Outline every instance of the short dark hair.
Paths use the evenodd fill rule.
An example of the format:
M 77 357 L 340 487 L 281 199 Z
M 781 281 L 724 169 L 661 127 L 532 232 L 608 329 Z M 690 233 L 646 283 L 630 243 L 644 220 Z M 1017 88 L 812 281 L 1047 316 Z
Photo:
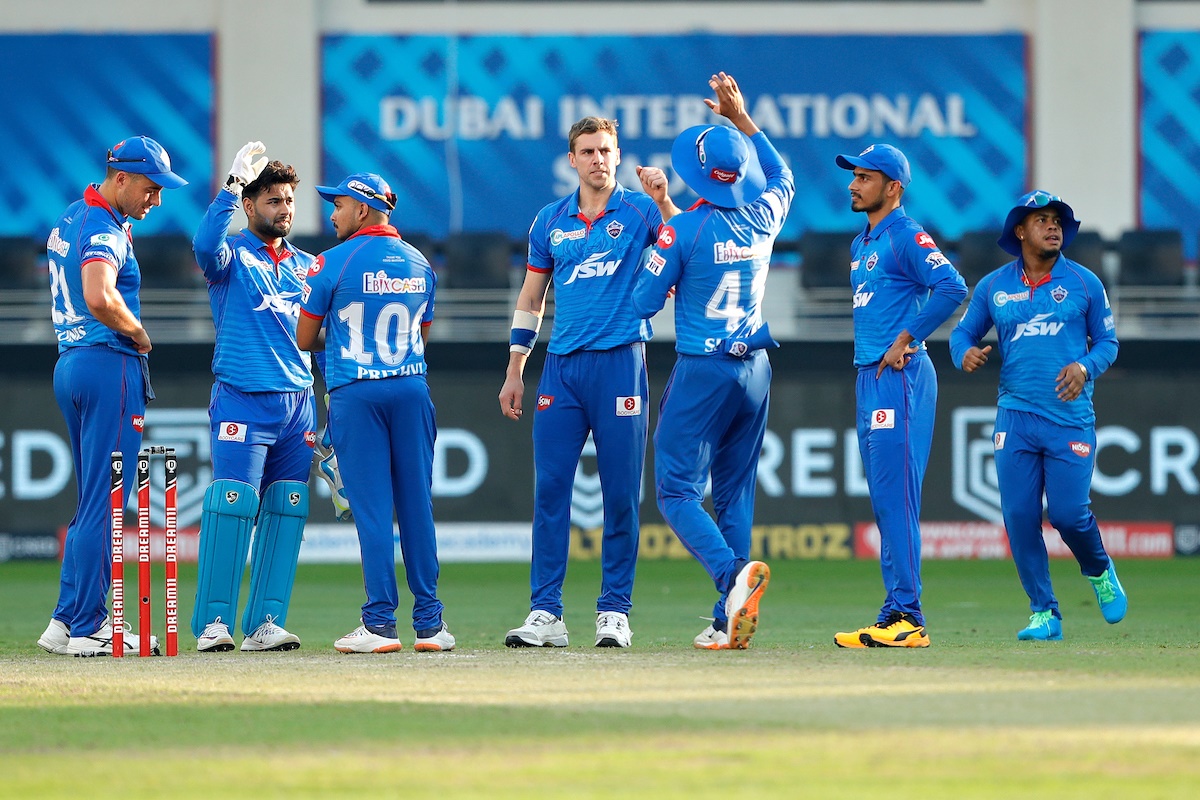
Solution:
M 253 200 L 260 194 L 279 184 L 289 184 L 294 190 L 300 181 L 293 166 L 284 164 L 276 159 L 269 162 L 256 179 L 245 186 L 242 192 L 242 197 Z
M 588 116 L 573 124 L 568 133 L 569 152 L 574 152 L 574 146 L 577 139 L 580 135 L 601 132 L 610 133 L 616 141 L 617 137 L 617 128 L 618 124 L 616 120 L 592 116 Z

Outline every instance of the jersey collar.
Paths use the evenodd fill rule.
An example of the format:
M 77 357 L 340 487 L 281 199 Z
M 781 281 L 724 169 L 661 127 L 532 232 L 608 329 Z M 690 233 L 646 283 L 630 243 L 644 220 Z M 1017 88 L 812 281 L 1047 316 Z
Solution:
M 130 231 L 130 225 L 127 217 L 118 213 L 110 205 L 100 192 L 95 184 L 91 184 L 85 190 L 83 200 L 89 206 L 102 208 L 106 210 L 120 226 L 124 228 L 127 235 L 132 239 Z
M 616 211 L 619 207 L 623 199 L 625 189 L 619 182 L 616 183 L 604 210 L 605 214 Z M 595 219 L 589 221 L 584 218 L 580 212 L 579 199 L 580 190 L 577 189 L 569 198 L 568 207 L 568 215 L 593 223 L 600 218 L 599 216 Z
M 863 236 L 864 240 L 877 239 L 891 226 L 907 215 L 902 204 L 891 212 L 872 229 L 869 220 L 864 228 Z
M 401 238 L 395 227 L 389 224 L 381 224 L 362 228 L 347 238 L 347 240 L 360 236 L 375 236 Z

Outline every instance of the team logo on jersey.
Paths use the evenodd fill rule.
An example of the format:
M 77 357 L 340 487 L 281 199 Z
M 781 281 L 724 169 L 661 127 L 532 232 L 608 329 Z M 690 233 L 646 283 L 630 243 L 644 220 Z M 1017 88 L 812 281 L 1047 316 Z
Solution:
M 642 412 L 642 398 L 639 396 L 618 396 L 616 399 L 616 416 L 620 417 L 639 416 Z
M 584 239 L 587 234 L 587 229 L 581 229 L 570 231 L 564 231 L 556 228 L 550 232 L 549 242 L 553 246 L 557 246 L 566 240 Z
M 1070 442 L 1069 445 L 1072 452 L 1082 458 L 1087 458 L 1091 452 L 1091 447 L 1088 443 L 1082 442 Z
M 143 431 L 145 420 L 144 415 L 133 415 L 131 418 L 132 427 L 139 433 Z
M 729 355 L 739 358 L 744 358 L 749 351 L 749 346 L 743 341 L 734 341 L 729 347 L 728 351 Z
M 324 265 L 324 258 L 323 254 L 318 256 L 309 268 L 307 274 L 309 276 L 314 276 L 320 273 Z
M 656 276 L 661 275 L 662 270 L 666 263 L 665 259 L 658 252 L 652 252 L 649 257 L 646 266 L 649 271 Z
M 577 279 L 583 279 L 595 277 L 606 277 L 612 275 L 621 263 L 620 259 L 606 261 L 602 260 L 612 251 L 606 251 L 599 253 L 595 253 L 589 256 L 582 262 L 574 267 L 571 277 L 562 285 L 569 285 Z
M 47 241 L 47 249 L 55 253 L 61 257 L 65 257 L 70 249 L 69 243 L 61 239 L 60 234 L 60 229 L 56 227 L 52 231 Z
M 1056 336 L 1066 324 L 1062 322 L 1047 322 L 1051 315 L 1046 313 L 1036 315 L 1028 322 L 1018 325 L 1010 341 L 1014 341 L 1024 337 L 1047 336 Z
M 915 236 L 915 241 L 918 246 L 928 249 L 937 249 L 937 246 L 932 236 L 928 232 L 922 231 Z
M 317 438 L 317 431 L 304 431 L 304 440 L 306 445 L 310 447 L 315 447 L 316 442 Z
M 624 230 L 624 225 L 618 221 L 614 220 L 608 224 L 605 229 L 609 236 L 614 239 L 617 239 Z
M 1050 293 L 1052 298 L 1058 303 L 1062 303 L 1068 295 L 1068 291 L 1063 286 L 1059 285 L 1053 288 Z
M 995 450 L 999 450 L 1004 448 L 1006 436 L 1006 432 L 998 432 L 1000 431 L 994 433 L 993 440 Z
M 890 409 L 876 409 L 871 414 L 871 430 L 888 429 L 894 429 L 895 425 L 895 410 Z
M 950 265 L 950 261 L 946 258 L 940 250 L 936 250 L 925 258 L 925 262 L 930 265 L 931 269 L 935 270 L 940 267 Z
M 554 396 L 544 395 L 539 394 L 536 403 L 536 411 L 542 411 L 548 409 L 552 404 L 554 400 Z
M 871 271 L 877 265 L 879 258 L 877 253 L 873 252 L 868 257 L 866 260 L 865 266 L 868 271 Z
M 243 423 L 235 422 L 220 422 L 219 426 L 218 441 L 246 442 L 247 425 Z
M 663 249 L 668 249 L 676 242 L 676 233 L 673 227 L 669 225 L 664 225 L 660 230 L 656 245 Z

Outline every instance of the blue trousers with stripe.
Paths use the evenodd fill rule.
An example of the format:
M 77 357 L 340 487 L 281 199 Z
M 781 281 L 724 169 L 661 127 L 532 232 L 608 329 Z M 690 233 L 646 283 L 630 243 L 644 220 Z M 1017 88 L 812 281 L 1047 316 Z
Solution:
M 594 439 L 603 505 L 602 583 L 596 611 L 630 612 L 640 529 L 639 505 L 648 427 L 648 383 L 643 342 L 603 351 L 579 351 L 566 355 L 547 354 L 539 386 L 533 429 L 535 468 L 535 508 L 532 533 L 531 608 L 562 616 L 562 589 L 566 574 L 570 538 L 571 510 L 576 471 L 589 431 Z
M 1042 499 L 1045 494 L 1049 519 L 1075 557 L 1084 575 L 1098 576 L 1108 568 L 1109 559 L 1102 542 L 1098 524 L 1091 510 L 1089 494 L 1094 467 L 1096 438 L 1094 428 L 1069 428 L 1034 413 L 999 408 L 994 429 L 995 459 L 1004 521 L 1018 575 L 1029 598 L 1031 612 L 1050 611 L 1057 617 L 1062 618 L 1051 583 L 1048 554 L 1042 532 Z
M 860 368 L 856 384 L 857 406 L 856 420 L 859 448 L 881 544 L 881 570 L 886 598 L 877 619 L 881 622 L 894 612 L 910 614 L 923 624 L 924 620 L 921 608 L 921 549 L 920 518 L 922 485 L 930 454 L 934 429 L 937 395 L 936 372 L 927 354 L 923 350 L 914 355 L 904 369 L 898 371 L 886 366 L 877 379 L 877 365 Z

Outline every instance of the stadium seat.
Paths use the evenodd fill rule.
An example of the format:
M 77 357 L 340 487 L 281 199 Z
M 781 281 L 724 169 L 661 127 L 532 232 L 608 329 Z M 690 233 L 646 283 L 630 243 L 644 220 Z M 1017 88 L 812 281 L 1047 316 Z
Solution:
M 513 267 L 514 245 L 506 234 L 493 232 L 460 232 L 448 236 L 444 243 L 445 264 L 440 285 L 447 288 L 478 289 L 489 288 L 509 288 Z
M 1086 267 L 1097 275 L 1107 286 L 1108 280 L 1105 268 L 1105 255 L 1108 248 L 1100 233 L 1096 231 L 1081 230 L 1076 235 L 1069 246 L 1063 251 L 1070 259 Z
M 45 288 L 49 287 L 47 272 L 43 262 L 45 252 L 44 245 L 29 237 L 14 236 L 0 238 L 0 289 L 28 289 Z
M 1120 266 L 1119 281 L 1122 285 L 1141 286 L 1179 286 L 1183 284 L 1184 264 L 1182 233 L 1177 229 L 1138 229 L 1124 232 L 1117 243 Z
M 205 282 L 202 273 L 195 260 L 190 237 L 180 234 L 134 236 L 134 251 L 141 271 L 143 287 L 155 289 L 180 288 L 204 288 Z
M 808 230 L 801 236 L 798 245 L 801 285 L 804 289 L 825 288 L 845 288 L 849 291 L 849 271 L 851 244 L 859 231 L 843 231 L 839 232 Z
M 957 242 L 950 259 L 971 289 L 986 275 L 1003 265 L 1013 260 L 1012 256 L 999 247 L 997 243 L 999 233 L 993 230 L 969 231 L 962 234 Z

